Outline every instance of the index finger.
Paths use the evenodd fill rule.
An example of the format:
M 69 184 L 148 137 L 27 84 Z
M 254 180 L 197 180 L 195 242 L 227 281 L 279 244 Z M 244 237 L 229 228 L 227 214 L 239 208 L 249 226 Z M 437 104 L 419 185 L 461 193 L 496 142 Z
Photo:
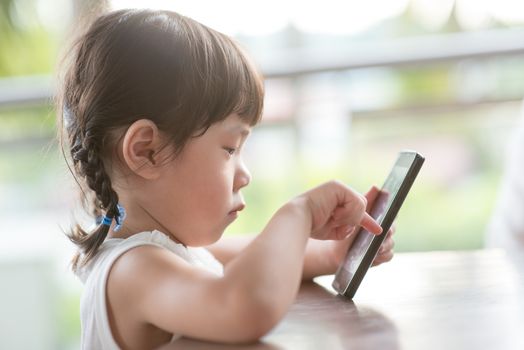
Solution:
M 378 223 L 366 212 L 365 212 L 361 220 L 360 225 L 373 234 L 378 235 L 382 233 L 382 228 L 379 223 Z

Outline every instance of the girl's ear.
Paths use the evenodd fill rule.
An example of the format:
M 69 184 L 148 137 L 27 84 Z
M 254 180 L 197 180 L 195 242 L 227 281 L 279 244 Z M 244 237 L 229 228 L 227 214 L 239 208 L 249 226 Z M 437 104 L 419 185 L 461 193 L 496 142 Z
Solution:
M 123 158 L 125 163 L 133 173 L 145 179 L 155 179 L 159 177 L 160 173 L 160 168 L 158 165 L 161 163 L 158 158 L 161 145 L 161 141 L 158 129 L 155 123 L 147 119 L 141 119 L 134 122 L 126 131 L 123 138 L 122 148 Z

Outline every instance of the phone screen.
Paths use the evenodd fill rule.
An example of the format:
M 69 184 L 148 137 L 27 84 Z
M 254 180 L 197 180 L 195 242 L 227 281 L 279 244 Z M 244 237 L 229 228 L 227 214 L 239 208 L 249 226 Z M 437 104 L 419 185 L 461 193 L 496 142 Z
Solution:
M 411 187 L 424 161 L 424 157 L 413 151 L 401 151 L 398 157 L 376 198 L 370 211 L 370 215 L 382 226 L 383 230 L 382 234 L 378 235 L 373 235 L 363 228 L 358 231 L 357 235 L 335 275 L 335 278 L 332 284 L 335 290 L 346 297 L 353 298 L 360 284 L 371 264 L 386 235 Z
M 370 215 L 381 225 L 386 214 L 402 184 L 404 179 L 407 175 L 409 170 L 409 164 L 406 165 L 397 163 L 392 169 L 382 188 L 376 198 L 370 211 Z M 363 258 L 365 255 L 375 236 L 363 228 L 361 228 L 350 249 L 346 257 L 343 267 L 349 280 L 353 277 L 361 263 Z

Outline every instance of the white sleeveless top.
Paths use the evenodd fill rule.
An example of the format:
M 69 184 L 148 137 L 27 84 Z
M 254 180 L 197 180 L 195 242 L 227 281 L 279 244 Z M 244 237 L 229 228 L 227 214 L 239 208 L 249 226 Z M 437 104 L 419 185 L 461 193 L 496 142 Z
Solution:
M 175 242 L 162 232 L 154 230 L 155 231 L 139 233 L 125 239 L 106 239 L 93 259 L 84 267 L 78 270 L 76 274 L 85 285 L 80 304 L 81 332 L 81 349 L 96 349 L 100 350 L 111 349 L 120 349 L 112 335 L 110 327 L 106 304 L 106 285 L 109 272 L 116 259 L 129 250 L 137 246 L 150 245 L 161 247 L 167 249 L 191 264 L 207 269 L 219 275 L 223 275 L 223 267 L 206 248 L 191 248 Z M 173 339 L 178 338 L 174 334 Z

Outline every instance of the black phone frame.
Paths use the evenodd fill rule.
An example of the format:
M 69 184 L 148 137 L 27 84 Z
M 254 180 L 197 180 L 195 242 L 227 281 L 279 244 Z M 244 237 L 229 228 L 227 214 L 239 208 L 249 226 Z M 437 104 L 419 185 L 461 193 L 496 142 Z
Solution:
M 376 256 L 380 247 L 386 236 L 386 234 L 391 227 L 421 168 L 425 158 L 417 152 L 411 151 L 401 151 L 389 174 L 384 183 L 385 185 L 396 167 L 403 163 L 408 163 L 409 167 L 407 173 L 390 205 L 387 209 L 381 224 L 383 231 L 380 235 L 374 236 L 360 263 L 352 277 L 347 281 L 349 273 L 344 267 L 351 248 L 347 252 L 346 256 L 336 272 L 332 286 L 338 293 L 350 299 L 352 299 Z M 366 229 L 361 228 L 357 234 Z M 346 284 L 344 288 L 341 283 Z

